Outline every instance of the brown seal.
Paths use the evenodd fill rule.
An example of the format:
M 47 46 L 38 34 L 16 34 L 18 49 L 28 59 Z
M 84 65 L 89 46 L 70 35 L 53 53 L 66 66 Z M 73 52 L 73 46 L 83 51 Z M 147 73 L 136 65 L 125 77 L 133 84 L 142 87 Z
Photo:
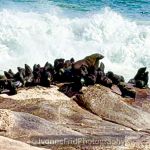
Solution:
M 96 53 L 94 54 L 93 54 L 84 58 L 84 59 L 78 61 L 73 64 L 73 69 L 76 69 L 74 70 L 79 69 L 81 69 L 79 68 L 83 65 L 89 67 L 87 68 L 94 67 L 96 70 L 98 68 L 99 64 L 99 60 L 104 58 L 104 56 L 100 54 Z

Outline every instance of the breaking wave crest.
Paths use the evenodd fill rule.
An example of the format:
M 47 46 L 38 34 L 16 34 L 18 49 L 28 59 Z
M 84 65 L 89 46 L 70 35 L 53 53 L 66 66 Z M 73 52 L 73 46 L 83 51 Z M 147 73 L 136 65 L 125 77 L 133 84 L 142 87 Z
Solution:
M 92 12 L 80 15 L 75 16 L 69 15 L 59 8 L 57 7 L 54 9 L 50 9 L 49 12 L 27 12 L 8 9 L 2 9 L 0 12 L 0 67 L 1 70 L 6 70 L 10 68 L 14 69 L 18 66 L 23 66 L 25 62 L 32 66 L 35 63 L 39 63 L 42 65 L 47 61 L 53 63 L 54 59 L 62 57 L 68 59 L 73 56 L 76 60 L 84 57 L 87 55 L 97 52 L 101 53 L 106 57 L 101 61 L 105 62 L 106 70 L 111 70 L 124 76 L 125 76 L 126 80 L 134 76 L 138 68 L 143 66 L 147 66 L 150 72 L 150 22 L 143 21 L 139 22 L 128 19 L 117 13 L 109 8 L 106 8 L 101 11 L 97 12 Z

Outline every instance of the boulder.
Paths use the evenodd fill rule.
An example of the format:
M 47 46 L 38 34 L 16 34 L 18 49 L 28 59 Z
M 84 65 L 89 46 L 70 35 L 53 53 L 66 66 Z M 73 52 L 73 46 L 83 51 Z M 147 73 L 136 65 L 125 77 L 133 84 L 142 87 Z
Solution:
M 83 94 L 78 96 L 79 98 L 78 102 L 82 103 L 82 106 L 89 110 L 93 113 L 105 119 L 118 124 L 123 125 L 127 127 L 131 128 L 137 131 L 144 131 L 150 133 L 150 114 L 140 109 L 134 107 L 124 102 L 124 99 L 118 95 L 115 95 L 117 94 L 111 92 L 110 89 L 100 85 L 95 85 L 82 90 Z
M 44 148 L 40 148 L 34 147 L 25 143 L 11 139 L 6 137 L 0 136 L 0 149 L 3 150 L 47 150 Z

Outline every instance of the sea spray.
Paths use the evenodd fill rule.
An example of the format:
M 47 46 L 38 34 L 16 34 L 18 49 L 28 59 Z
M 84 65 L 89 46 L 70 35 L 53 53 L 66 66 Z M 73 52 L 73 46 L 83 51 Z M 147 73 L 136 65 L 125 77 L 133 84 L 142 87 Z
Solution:
M 106 71 L 111 70 L 115 72 L 124 76 L 127 80 L 133 77 L 139 67 L 146 66 L 148 67 L 148 71 L 150 71 L 150 24 L 146 22 L 138 23 L 130 19 L 130 20 L 126 18 L 114 11 L 109 8 L 106 8 L 101 11 L 85 13 L 85 15 L 77 16 L 72 16 L 66 15 L 64 11 L 56 7 L 56 9 L 51 9 L 46 12 L 39 12 L 33 11 L 27 12 L 19 10 L 5 9 L 0 10 L 0 70 L 8 70 L 9 68 L 16 69 L 17 66 L 24 66 L 25 62 L 32 66 L 35 63 L 39 63 L 43 66 L 46 61 L 53 63 L 54 59 L 62 57 L 68 59 L 73 57 L 77 60 L 83 58 L 87 55 L 97 52 L 102 53 L 105 57 L 102 61 L 104 62 L 106 67 Z

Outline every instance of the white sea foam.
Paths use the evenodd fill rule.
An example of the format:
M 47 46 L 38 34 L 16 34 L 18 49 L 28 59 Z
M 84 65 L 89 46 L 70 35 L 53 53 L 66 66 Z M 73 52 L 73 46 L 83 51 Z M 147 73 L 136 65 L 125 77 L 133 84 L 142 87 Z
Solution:
M 55 8 L 46 13 L 32 12 L 26 12 L 8 9 L 4 9 L 0 11 L 0 70 L 6 70 L 10 68 L 14 69 L 18 66 L 23 66 L 25 62 L 32 66 L 35 63 L 39 63 L 42 65 L 47 61 L 52 62 L 56 58 L 63 57 L 67 59 L 74 57 L 76 60 L 84 57 L 87 55 L 97 52 L 101 53 L 106 57 L 101 61 L 105 62 L 106 70 L 111 70 L 126 77 L 126 80 L 134 76 L 138 68 L 143 66 L 147 66 L 150 72 L 150 22 L 140 22 L 140 25 L 134 21 L 130 20 L 111 10 L 107 8 L 102 11 L 94 13 L 90 13 L 80 17 L 68 17 L 63 11 L 58 8 Z

